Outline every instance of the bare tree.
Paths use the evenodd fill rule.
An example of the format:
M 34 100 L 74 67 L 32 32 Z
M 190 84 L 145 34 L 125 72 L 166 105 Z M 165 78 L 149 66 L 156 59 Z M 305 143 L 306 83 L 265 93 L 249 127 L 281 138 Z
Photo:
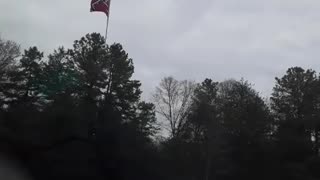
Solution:
M 3 103 L 6 98 L 3 93 L 3 87 L 8 81 L 8 79 L 6 77 L 8 70 L 13 69 L 15 63 L 15 59 L 20 56 L 20 49 L 19 45 L 12 41 L 3 40 L 0 36 L 0 108 L 3 108 L 4 104 Z
M 12 41 L 5 40 L 0 37 L 0 73 L 2 73 L 12 65 L 14 64 L 14 60 L 18 57 L 20 56 L 20 46 L 16 43 Z
M 170 131 L 172 137 L 178 137 L 185 127 L 189 110 L 190 110 L 191 102 L 195 87 L 195 83 L 187 80 L 181 81 L 176 80 L 172 77 L 166 77 L 162 79 L 153 96 L 156 106 L 156 110 L 159 115 L 164 118 L 164 120 L 166 123 L 165 127 Z

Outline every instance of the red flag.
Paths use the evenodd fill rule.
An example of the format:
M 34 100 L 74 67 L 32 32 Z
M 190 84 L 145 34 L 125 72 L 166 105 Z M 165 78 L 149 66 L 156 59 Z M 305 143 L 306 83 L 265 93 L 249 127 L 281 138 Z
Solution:
M 91 12 L 96 12 L 94 11 L 103 12 L 109 17 L 110 3 L 111 0 L 92 0 L 91 5 Z

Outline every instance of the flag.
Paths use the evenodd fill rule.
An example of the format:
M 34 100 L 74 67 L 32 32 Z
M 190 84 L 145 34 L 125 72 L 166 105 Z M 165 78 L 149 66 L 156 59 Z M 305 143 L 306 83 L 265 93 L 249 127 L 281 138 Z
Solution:
M 91 5 L 91 12 L 104 12 L 109 18 L 110 2 L 111 0 L 92 0 Z

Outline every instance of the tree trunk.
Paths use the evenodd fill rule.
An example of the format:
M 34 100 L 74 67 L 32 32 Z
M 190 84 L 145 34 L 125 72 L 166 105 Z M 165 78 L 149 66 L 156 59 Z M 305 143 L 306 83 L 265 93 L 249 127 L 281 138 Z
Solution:
M 315 153 L 318 157 L 319 155 L 319 132 L 317 129 L 315 132 L 315 148 L 314 146 L 315 150 Z
M 212 167 L 213 149 L 213 141 L 215 140 L 215 136 L 216 130 L 215 132 L 214 125 L 217 123 L 214 123 L 215 119 L 214 116 L 214 112 L 211 112 L 211 117 L 209 118 L 207 136 L 207 153 L 206 166 L 206 170 L 204 180 L 209 180 L 211 176 L 212 177 L 213 177 L 212 171 Z M 213 178 L 210 179 L 215 179 Z M 210 111 L 210 108 L 209 109 Z
M 206 165 L 205 176 L 204 180 L 209 180 L 210 177 L 211 167 L 212 154 L 210 150 L 211 150 L 210 146 L 210 142 L 208 142 L 207 145 L 208 146 L 207 149 L 207 154 Z

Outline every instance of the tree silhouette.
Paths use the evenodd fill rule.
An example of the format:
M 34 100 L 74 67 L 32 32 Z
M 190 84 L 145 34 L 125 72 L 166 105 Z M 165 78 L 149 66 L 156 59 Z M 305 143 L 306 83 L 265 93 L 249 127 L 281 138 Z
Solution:
M 5 40 L 0 37 L 0 75 L 3 75 L 4 71 L 9 70 L 7 69 L 11 67 L 10 66 L 14 65 L 15 61 L 16 57 L 17 59 L 20 55 L 20 46 L 16 43 L 12 41 Z
M 190 81 L 180 81 L 180 82 L 172 77 L 167 77 L 162 79 L 153 96 L 154 101 L 157 106 L 157 111 L 164 119 L 169 125 L 168 129 L 172 137 L 176 137 L 178 138 L 185 128 L 188 113 L 191 103 L 193 93 L 194 89 L 194 83 Z
M 320 141 L 320 79 L 316 72 L 298 67 L 289 68 L 283 77 L 277 78 L 269 104 L 265 101 L 249 82 L 242 80 L 229 80 L 218 82 L 208 78 L 198 84 L 192 81 L 179 81 L 172 77 L 163 78 L 153 94 L 154 103 L 143 101 L 140 81 L 133 79 L 134 69 L 133 61 L 121 45 L 117 43 L 108 46 L 101 34 L 91 33 L 75 41 L 71 49 L 59 48 L 46 56 L 35 47 L 29 47 L 21 56 L 19 45 L 11 41 L 0 40 L 0 153 L 18 160 L 22 166 L 26 167 L 33 179 L 62 179 L 79 178 L 100 180 L 105 179 L 130 180 L 134 179 L 175 180 L 221 179 L 225 180 L 242 179 L 303 179 L 312 180 L 320 178 L 320 159 L 319 155 Z
M 271 98 L 272 102 L 272 108 L 276 116 L 277 128 L 277 132 L 276 137 L 278 150 L 281 157 L 282 168 L 285 168 L 283 176 L 293 178 L 306 177 L 309 173 L 305 163 L 312 155 L 312 140 L 317 131 L 315 124 L 317 117 L 317 96 L 315 90 L 317 79 L 315 71 L 311 70 L 305 70 L 299 67 L 289 68 L 286 74 L 281 78 L 276 78 L 277 83 Z M 297 173 L 289 173 L 290 171 Z

